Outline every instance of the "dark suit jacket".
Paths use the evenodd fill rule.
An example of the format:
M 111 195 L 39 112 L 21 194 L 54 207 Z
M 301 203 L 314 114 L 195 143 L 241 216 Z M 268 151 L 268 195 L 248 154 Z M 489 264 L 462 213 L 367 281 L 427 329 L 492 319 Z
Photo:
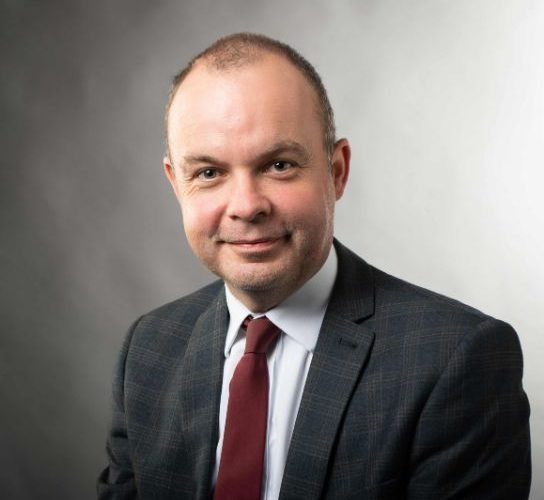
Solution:
M 527 498 L 530 482 L 529 405 L 522 387 L 522 355 L 517 335 L 509 325 L 452 300 L 407 283 L 375 269 L 337 242 L 338 274 L 313 357 L 290 446 L 280 494 L 280 499 L 502 499 L 515 500 Z M 122 349 L 114 383 L 114 416 L 108 443 L 109 464 L 98 480 L 99 499 L 210 499 L 212 471 L 217 441 L 224 340 L 229 318 L 222 283 L 218 282 L 141 317 L 131 328 Z

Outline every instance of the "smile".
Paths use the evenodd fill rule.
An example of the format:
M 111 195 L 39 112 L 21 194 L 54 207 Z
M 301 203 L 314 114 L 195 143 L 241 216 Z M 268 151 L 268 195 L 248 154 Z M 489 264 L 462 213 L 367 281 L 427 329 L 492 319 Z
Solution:
M 235 249 L 243 252 L 254 253 L 267 252 L 284 243 L 288 238 L 288 236 L 282 236 L 280 237 L 270 237 L 251 239 L 244 239 L 229 241 L 226 242 Z
M 244 240 L 237 240 L 230 242 L 230 244 L 238 246 L 256 247 L 269 245 L 274 243 L 278 241 L 283 238 L 260 238 L 258 239 L 249 240 L 242 239 Z

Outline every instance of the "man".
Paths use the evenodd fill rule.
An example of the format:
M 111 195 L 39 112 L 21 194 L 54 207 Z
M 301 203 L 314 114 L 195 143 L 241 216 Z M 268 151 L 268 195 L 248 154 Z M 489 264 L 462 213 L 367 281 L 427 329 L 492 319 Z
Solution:
M 186 235 L 195 254 L 222 280 L 141 317 L 130 330 L 121 353 L 114 385 L 114 416 L 108 444 L 109 464 L 98 481 L 99 498 L 222 499 L 226 498 L 445 499 L 527 499 L 530 482 L 529 406 L 521 385 L 522 361 L 519 340 L 510 326 L 463 305 L 392 277 L 374 268 L 333 239 L 334 203 L 342 196 L 349 173 L 350 149 L 346 139 L 335 141 L 332 111 L 318 75 L 308 62 L 286 45 L 258 35 L 240 34 L 221 39 L 193 60 L 174 80 L 167 111 L 167 155 L 163 166 L 181 207 Z M 253 347 L 259 334 L 267 346 Z

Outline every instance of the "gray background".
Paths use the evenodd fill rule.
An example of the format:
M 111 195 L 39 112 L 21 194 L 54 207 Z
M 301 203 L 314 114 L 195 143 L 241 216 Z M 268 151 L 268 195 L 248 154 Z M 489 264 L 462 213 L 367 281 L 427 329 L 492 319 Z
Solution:
M 111 373 L 125 329 L 137 315 L 211 280 L 208 274 L 189 252 L 182 233 L 178 209 L 162 172 L 162 114 L 170 78 L 194 54 L 222 34 L 243 30 L 263 32 L 291 43 L 312 61 L 323 76 L 336 112 L 339 132 L 351 139 L 353 150 L 352 174 L 346 195 L 338 207 L 336 235 L 372 263 L 393 274 L 460 299 L 512 323 L 519 332 L 525 356 L 525 383 L 532 405 L 534 477 L 532 499 L 544 497 L 544 403 L 543 337 L 544 225 L 544 2 L 525 0 L 422 0 L 178 2 L 120 1 L 1 1 L 1 223 L 2 301 L 0 349 L 0 496 L 7 499 L 94 499 L 94 480 L 105 461 L 104 444 L 108 422 Z

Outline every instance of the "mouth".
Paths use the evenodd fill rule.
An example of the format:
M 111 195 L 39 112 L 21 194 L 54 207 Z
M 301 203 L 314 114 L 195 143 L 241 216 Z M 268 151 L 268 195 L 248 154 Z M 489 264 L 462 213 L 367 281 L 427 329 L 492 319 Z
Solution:
M 225 240 L 224 243 L 226 243 L 233 248 L 244 253 L 256 253 L 267 252 L 272 250 L 289 240 L 290 236 L 288 235 L 283 235 L 278 237 L 274 236 L 270 237 L 248 238 L 235 239 L 231 240 Z
M 252 248 L 269 245 L 270 245 L 284 238 L 270 237 L 264 237 L 266 238 L 250 239 L 242 239 L 230 241 L 229 244 L 241 247 L 245 247 Z

